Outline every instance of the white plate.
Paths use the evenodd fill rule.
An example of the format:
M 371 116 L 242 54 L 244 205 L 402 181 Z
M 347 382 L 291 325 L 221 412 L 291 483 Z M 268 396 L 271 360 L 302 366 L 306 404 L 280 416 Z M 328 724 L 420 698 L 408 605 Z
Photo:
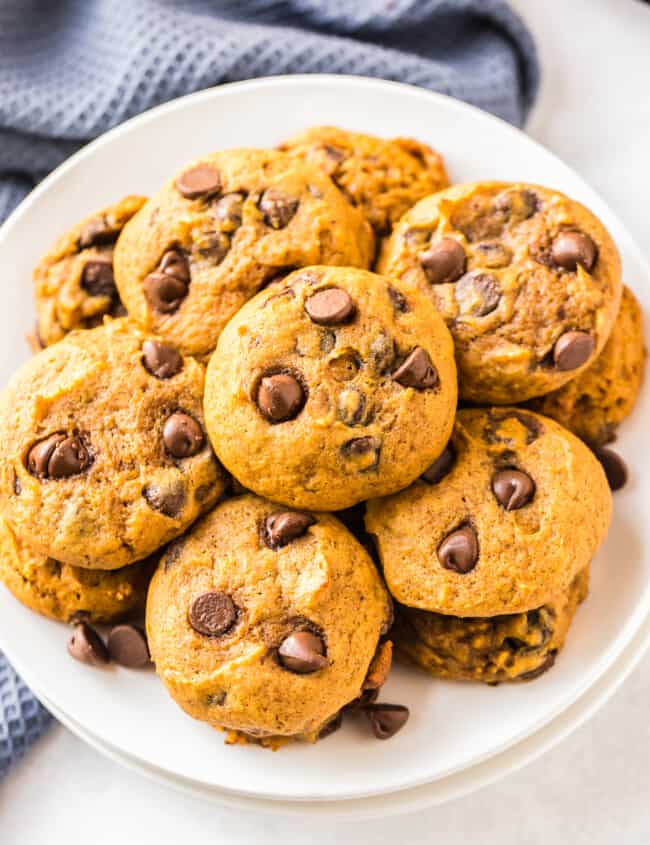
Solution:
M 170 700 L 152 674 L 121 670 L 93 671 L 67 658 L 64 627 L 29 614 L 3 590 L 0 594 L 0 644 L 27 681 L 90 736 L 119 754 L 165 775 L 234 794 L 287 801 L 354 799 L 416 787 L 477 765 L 540 729 L 574 702 L 609 669 L 642 624 L 650 606 L 650 529 L 647 518 L 650 484 L 644 434 L 650 402 L 647 386 L 634 416 L 624 428 L 619 449 L 633 460 L 632 482 L 616 497 L 616 513 L 609 539 L 594 565 L 591 597 L 578 613 L 568 644 L 555 669 L 532 685 L 491 687 L 430 681 L 422 674 L 397 667 L 382 697 L 410 705 L 413 714 L 406 728 L 388 743 L 377 743 L 352 725 L 314 747 L 296 744 L 274 754 L 255 747 L 225 747 L 219 734 L 185 716 Z M 150 193 L 175 169 L 196 155 L 219 147 L 272 144 L 291 133 L 314 123 L 332 123 L 385 135 L 415 135 L 443 151 L 455 181 L 484 178 L 521 179 L 555 186 L 582 200 L 603 218 L 621 247 L 626 275 L 648 312 L 650 308 L 650 272 L 625 230 L 603 203 L 576 174 L 517 130 L 462 103 L 398 84 L 355 78 L 309 76 L 267 79 L 221 87 L 170 103 L 123 125 L 84 149 L 48 178 L 7 221 L 0 234 L 0 259 L 4 275 L 5 306 L 0 316 L 0 359 L 4 379 L 25 355 L 23 335 L 33 322 L 29 275 L 38 256 L 61 231 L 92 210 L 128 192 Z

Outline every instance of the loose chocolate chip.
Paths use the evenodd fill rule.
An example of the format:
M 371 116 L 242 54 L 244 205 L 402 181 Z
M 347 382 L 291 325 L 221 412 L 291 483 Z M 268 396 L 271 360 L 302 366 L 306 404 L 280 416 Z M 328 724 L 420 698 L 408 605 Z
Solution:
M 569 271 L 575 271 L 579 265 L 589 272 L 593 267 L 597 258 L 597 248 L 591 237 L 585 233 L 574 231 L 565 231 L 557 235 L 552 244 L 550 253 L 552 261 L 558 266 Z
M 184 255 L 179 250 L 170 250 L 164 254 L 157 270 L 147 276 L 143 281 L 144 294 L 152 309 L 161 313 L 172 313 L 177 310 L 183 299 L 187 296 L 190 280 L 190 273 L 188 264 Z
M 215 218 L 219 221 L 222 231 L 229 232 L 234 232 L 241 225 L 242 221 L 244 197 L 241 193 L 229 193 L 220 198 L 213 207 L 213 213 Z
M 110 224 L 104 215 L 93 219 L 84 225 L 78 239 L 78 249 L 87 249 L 91 247 L 114 243 L 119 234 L 120 228 Z
M 295 511 L 285 511 L 270 515 L 264 520 L 262 534 L 264 541 L 269 548 L 276 550 L 287 545 L 305 534 L 310 527 L 316 523 L 316 519 L 310 513 Z
M 285 228 L 296 213 L 299 205 L 298 199 L 289 197 L 281 191 L 274 188 L 269 188 L 263 193 L 259 203 L 259 209 L 263 212 L 265 223 L 275 229 Z
M 486 241 L 477 244 L 475 248 L 479 259 L 482 265 L 491 269 L 507 267 L 510 263 L 512 258 L 512 251 L 498 241 Z
M 528 474 L 519 470 L 505 469 L 495 473 L 492 478 L 492 490 L 499 503 L 508 511 L 517 510 L 528 504 L 532 499 L 535 493 L 535 483 Z
M 452 237 L 444 237 L 433 243 L 428 250 L 419 253 L 418 258 L 428 280 L 433 284 L 442 284 L 456 281 L 464 272 L 466 260 L 465 252 L 461 244 Z
M 477 271 L 473 271 L 464 275 L 457 283 L 455 287 L 455 297 L 462 314 L 468 314 L 478 317 L 485 316 L 496 309 L 500 301 L 501 293 L 498 279 L 493 275 Z
M 193 456 L 201 450 L 204 444 L 204 435 L 199 423 L 193 418 L 185 413 L 177 412 L 168 417 L 163 426 L 163 439 L 166 449 L 173 457 L 181 459 Z
M 112 262 L 105 260 L 93 260 L 85 262 L 81 277 L 81 286 L 92 296 L 100 296 L 113 297 L 116 293 L 116 289 L 114 279 Z
M 200 164 L 182 173 L 176 180 L 175 184 L 177 189 L 185 198 L 194 199 L 207 196 L 220 190 L 221 184 L 219 172 L 209 165 L 202 165 Z
M 333 734 L 341 727 L 343 719 L 342 711 L 339 711 L 334 718 L 321 728 L 317 738 L 321 740 Z
M 553 347 L 553 360 L 558 370 L 569 371 L 580 367 L 586 363 L 595 350 L 596 342 L 594 336 L 584 331 L 570 331 L 560 336 Z
M 474 568 L 478 559 L 478 541 L 475 531 L 467 525 L 450 533 L 441 543 L 437 551 L 438 557 L 443 567 L 460 574 L 466 574 Z
M 69 436 L 58 442 L 49 458 L 47 472 L 49 478 L 58 479 L 69 477 L 83 472 L 90 465 L 90 456 L 85 446 L 78 436 Z
M 58 444 L 65 440 L 66 436 L 61 433 L 51 435 L 33 446 L 28 453 L 26 463 L 28 471 L 33 475 L 39 478 L 44 478 L 48 477 L 48 464 L 54 450 Z
M 183 360 L 181 355 L 175 347 L 157 340 L 146 339 L 143 343 L 142 348 L 143 357 L 142 358 L 143 365 L 148 372 L 155 377 L 162 380 L 169 379 L 181 371 L 183 364 Z
M 229 595 L 221 591 L 211 591 L 201 594 L 192 600 L 189 611 L 189 620 L 192 627 L 199 633 L 206 636 L 221 636 L 231 629 L 237 620 L 237 608 Z
M 616 491 L 622 488 L 626 483 L 628 479 L 628 470 L 624 461 L 620 455 L 610 448 L 602 447 L 595 450 L 595 454 L 602 466 L 612 491 Z
M 257 406 L 264 417 L 272 423 L 279 423 L 287 421 L 296 417 L 302 409 L 306 400 L 305 393 L 299 381 L 294 377 L 284 372 L 263 377 L 258 388 L 256 400 Z
M 308 631 L 299 631 L 292 634 L 283 641 L 278 650 L 279 661 L 284 668 L 296 674 L 310 674 L 324 668 L 327 664 L 325 644 L 321 638 Z
M 139 627 L 128 624 L 121 624 L 112 628 L 107 639 L 108 652 L 112 660 L 120 665 L 130 668 L 137 668 L 147 665 L 150 661 L 150 656 L 145 634 Z
M 403 294 L 391 285 L 388 285 L 387 289 L 388 295 L 392 303 L 395 310 L 401 313 L 407 313 L 410 309 L 408 302 Z
M 305 303 L 305 310 L 312 321 L 320 325 L 329 326 L 345 323 L 354 316 L 356 309 L 351 297 L 344 289 L 333 287 L 319 291 L 308 298 Z
M 375 737 L 382 740 L 388 739 L 394 736 L 406 723 L 410 714 L 408 708 L 404 706 L 382 703 L 373 703 L 366 706 L 363 711 L 369 720 Z
M 450 442 L 445 448 L 441 454 L 421 476 L 421 478 L 430 484 L 436 484 L 450 472 L 456 460 L 456 453 L 453 446 Z
M 341 452 L 345 458 L 353 460 L 355 463 L 359 472 L 366 472 L 376 469 L 379 463 L 381 448 L 381 442 L 380 438 L 371 436 L 352 438 L 341 445 Z
M 110 662 L 109 652 L 100 636 L 95 629 L 85 622 L 79 622 L 75 627 L 72 635 L 68 643 L 68 653 L 77 660 L 91 666 L 103 666 Z
M 557 654 L 557 650 L 551 650 L 542 663 L 537 668 L 524 673 L 518 676 L 518 680 L 523 681 L 528 681 L 536 679 L 552 668 L 555 662 Z
M 170 518 L 174 518 L 178 517 L 184 506 L 186 499 L 186 492 L 184 484 L 180 481 L 168 488 L 153 484 L 145 486 L 142 492 L 143 497 L 152 509 L 157 511 Z
M 393 380 L 405 387 L 412 387 L 420 390 L 427 389 L 434 387 L 438 384 L 438 375 L 427 351 L 421 347 L 416 347 L 408 356 L 398 369 L 393 373 Z

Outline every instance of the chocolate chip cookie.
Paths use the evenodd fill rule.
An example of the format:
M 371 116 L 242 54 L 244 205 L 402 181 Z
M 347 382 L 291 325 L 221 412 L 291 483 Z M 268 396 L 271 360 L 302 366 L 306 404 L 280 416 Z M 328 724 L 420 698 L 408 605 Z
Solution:
M 435 677 L 481 681 L 491 684 L 507 681 L 528 681 L 539 677 L 554 665 L 556 656 L 563 646 L 568 630 L 579 604 L 586 598 L 588 591 L 589 571 L 588 567 L 576 575 L 568 589 L 541 607 L 521 613 L 479 618 L 461 618 L 400 606 L 392 635 L 399 650 Z
M 588 447 L 554 421 L 521 409 L 498 407 L 459 410 L 452 439 L 445 452 L 416 483 L 398 494 L 367 503 L 366 527 L 375 536 L 388 588 L 399 603 L 429 611 L 462 617 L 513 614 L 539 608 L 567 590 L 576 575 L 588 565 L 607 532 L 611 510 L 611 495 L 603 469 Z
M 343 708 L 362 694 L 377 647 L 391 616 L 390 600 L 367 553 L 338 520 L 327 514 L 292 511 L 246 494 L 221 503 L 183 537 L 173 543 L 164 556 L 150 586 L 146 612 L 149 647 L 158 674 L 175 701 L 193 717 L 217 727 L 238 731 L 251 738 L 287 737 L 315 739 Z
M 202 402 L 205 369 L 194 359 L 182 356 L 173 346 L 136 330 L 124 318 L 87 331 L 77 331 L 33 357 L 15 375 L 0 399 L 0 509 L 15 533 L 37 553 L 71 565 L 99 569 L 116 569 L 142 559 L 184 531 L 224 490 L 226 480 L 204 433 Z
M 558 192 L 538 186 L 519 183 L 483 182 L 459 185 L 422 200 L 402 218 L 382 250 L 378 270 L 428 292 L 447 323 L 455 340 L 461 398 L 478 403 L 517 403 L 561 387 L 595 361 L 607 340 L 618 311 L 621 294 L 620 261 L 615 244 L 599 220 L 584 206 Z
M 95 327 L 101 323 L 105 315 L 118 316 L 125 313 L 115 286 L 113 270 L 113 253 L 115 244 L 124 226 L 142 207 L 147 198 L 139 196 L 127 196 L 119 202 L 88 217 L 61 237 L 39 263 L 34 272 L 34 289 L 38 317 L 34 345 L 41 348 L 48 346 L 64 337 L 70 330 Z
M 425 144 L 410 138 L 381 139 L 375 136 L 347 131 L 336 127 L 326 126 L 311 128 L 281 144 L 279 149 L 319 167 L 326 172 L 354 206 L 362 211 L 379 237 L 387 235 L 393 224 L 417 201 L 448 186 L 449 182 L 442 157 Z
M 631 413 L 637 398 L 643 378 L 646 353 L 644 345 L 641 309 L 631 290 L 625 285 L 618 315 L 608 340 L 602 352 L 592 364 L 566 385 L 529 403 L 530 408 L 555 419 L 591 445 L 597 447 L 602 446 L 613 439 L 618 426 Z
M 456 404 L 456 378 L 451 337 L 428 297 L 391 279 L 357 269 L 320 267 L 301 270 L 268 287 L 245 305 L 224 330 L 207 370 L 205 399 L 206 425 L 216 453 L 229 471 L 248 489 L 287 505 L 325 510 L 344 509 L 371 496 L 381 496 L 402 488 L 418 477 L 443 450 L 451 431 Z
M 373 232 L 359 211 L 351 207 L 325 174 L 317 168 L 273 151 L 246 149 L 212 153 L 187 166 L 141 209 L 124 231 L 115 254 L 116 285 L 131 317 L 143 327 L 167 338 L 185 353 L 205 357 L 212 351 L 225 324 L 250 297 L 273 278 L 308 264 L 320 263 L 368 267 L 373 251 Z
M 96 623 L 110 622 L 144 610 L 147 588 L 156 564 L 155 558 L 112 571 L 93 570 L 68 565 L 35 552 L 18 537 L 4 519 L 0 518 L 0 579 L 19 601 L 31 609 L 50 618 L 69 623 L 83 620 Z

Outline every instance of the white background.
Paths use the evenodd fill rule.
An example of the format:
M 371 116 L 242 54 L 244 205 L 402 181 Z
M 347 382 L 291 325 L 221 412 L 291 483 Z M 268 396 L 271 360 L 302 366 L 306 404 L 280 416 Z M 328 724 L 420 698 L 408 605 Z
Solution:
M 159 787 L 103 758 L 57 725 L 8 776 L 0 789 L 0 842 L 4 845 L 61 845 L 87 838 L 94 844 L 140 841 L 144 845 L 199 841 L 238 843 L 362 843 L 406 840 L 411 845 L 443 839 L 445 845 L 475 841 L 505 845 L 532 845 L 554 841 L 564 843 L 647 845 L 650 828 L 650 802 L 647 797 L 650 778 L 650 654 L 602 711 L 561 746 L 527 768 L 472 796 L 418 814 L 375 822 L 340 824 L 265 816 L 222 809 Z M 650 244 L 650 7 L 633 0 L 510 0 L 532 28 L 539 44 L 544 72 L 543 90 L 528 126 L 528 132 L 575 167 L 607 199 L 640 245 Z

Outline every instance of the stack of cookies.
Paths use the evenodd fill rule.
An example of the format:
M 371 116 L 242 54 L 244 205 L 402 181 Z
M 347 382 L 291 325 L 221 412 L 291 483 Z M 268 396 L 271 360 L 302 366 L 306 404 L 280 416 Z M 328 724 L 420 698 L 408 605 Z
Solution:
M 15 374 L 0 400 L 0 578 L 27 607 L 73 626 L 69 654 L 87 664 L 153 665 L 168 691 L 187 713 L 239 739 L 276 747 L 287 739 L 320 739 L 338 726 L 344 714 L 363 714 L 378 739 L 391 737 L 407 722 L 407 707 L 377 701 L 395 649 L 434 677 L 496 682 L 531 680 L 551 668 L 588 586 L 590 561 L 606 535 L 611 515 L 611 492 L 626 480 L 626 467 L 607 444 L 634 404 L 643 376 L 644 353 L 639 306 L 622 282 L 619 256 L 610 236 L 592 212 L 557 191 L 532 185 L 488 182 L 450 186 L 441 156 L 414 139 L 385 140 L 329 127 L 310 129 L 274 150 L 246 149 L 214 152 L 184 167 L 150 199 L 132 195 L 81 222 L 45 255 L 34 272 L 38 322 L 32 340 L 36 355 Z

